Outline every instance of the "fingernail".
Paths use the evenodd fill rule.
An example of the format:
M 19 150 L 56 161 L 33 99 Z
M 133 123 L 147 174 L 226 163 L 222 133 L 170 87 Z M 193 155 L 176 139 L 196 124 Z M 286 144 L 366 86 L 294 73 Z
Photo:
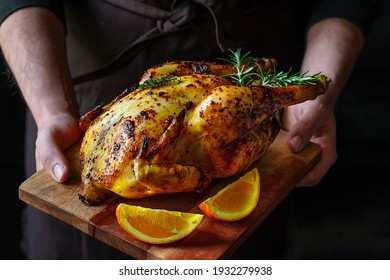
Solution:
M 64 168 L 62 165 L 58 164 L 57 163 L 54 167 L 53 172 L 57 180 L 60 181 L 61 177 L 63 176 Z
M 291 139 L 291 143 L 295 151 L 299 151 L 301 150 L 302 142 L 302 138 L 299 136 L 295 136 Z

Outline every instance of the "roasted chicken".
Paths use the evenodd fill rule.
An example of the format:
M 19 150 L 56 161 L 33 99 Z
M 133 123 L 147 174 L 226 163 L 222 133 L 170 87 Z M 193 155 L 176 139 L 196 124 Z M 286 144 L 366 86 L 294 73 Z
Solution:
M 222 76 L 233 72 L 231 65 L 200 62 L 169 62 L 150 69 L 141 78 L 140 85 L 155 81 L 148 86 L 126 91 L 109 104 L 95 109 L 83 116 L 80 123 L 85 134 L 83 138 L 80 153 L 82 172 L 80 199 L 89 204 L 99 203 L 114 193 L 125 198 L 137 198 L 159 194 L 193 191 L 201 191 L 215 178 L 222 178 L 240 173 L 256 161 L 275 139 L 279 131 L 280 127 L 276 114 L 281 108 L 315 98 L 326 91 L 329 80 L 321 74 L 316 85 L 291 85 L 280 87 L 240 86 Z M 260 59 L 255 63 L 264 73 L 274 68 L 276 62 L 272 59 Z

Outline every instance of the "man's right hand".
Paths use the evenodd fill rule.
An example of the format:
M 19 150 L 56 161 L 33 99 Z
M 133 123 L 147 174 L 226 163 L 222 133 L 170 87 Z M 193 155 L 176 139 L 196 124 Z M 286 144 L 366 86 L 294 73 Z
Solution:
M 70 171 L 69 163 L 63 152 L 78 141 L 81 136 L 81 132 L 79 128 L 78 121 L 70 115 L 62 114 L 61 115 L 57 115 L 50 118 L 41 125 L 38 130 L 38 135 L 36 141 L 36 162 L 37 170 L 45 168 L 56 181 L 63 182 L 68 179 Z

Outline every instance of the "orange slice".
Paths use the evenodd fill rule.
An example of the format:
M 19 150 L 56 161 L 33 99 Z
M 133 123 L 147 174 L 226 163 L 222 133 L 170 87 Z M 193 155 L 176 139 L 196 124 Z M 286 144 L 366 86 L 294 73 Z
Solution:
M 254 168 L 240 178 L 219 191 L 218 193 L 199 204 L 199 208 L 209 217 L 225 221 L 237 221 L 249 215 L 256 207 L 260 196 L 260 175 L 257 168 Z
M 189 235 L 199 225 L 203 218 L 202 214 L 185 213 L 176 211 L 171 211 L 159 209 L 154 209 L 120 203 L 117 207 L 116 210 L 117 221 L 121 227 L 135 238 L 148 243 L 155 244 L 165 244 L 177 241 Z

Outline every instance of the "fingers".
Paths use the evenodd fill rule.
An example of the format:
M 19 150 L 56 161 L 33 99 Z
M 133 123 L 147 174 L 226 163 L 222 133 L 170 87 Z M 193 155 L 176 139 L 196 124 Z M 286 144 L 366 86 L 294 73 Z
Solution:
M 335 160 L 320 160 L 320 162 L 299 181 L 296 186 L 299 187 L 310 187 L 318 185 L 323 177 L 327 174 L 331 166 L 334 164 Z
M 324 135 L 324 137 L 329 139 L 321 139 L 321 141 L 311 141 L 316 142 L 322 147 L 322 151 L 321 158 L 317 164 L 298 182 L 297 186 L 313 186 L 318 185 L 323 177 L 327 174 L 329 170 L 335 163 L 337 159 L 336 144 L 334 139 L 331 139 Z

